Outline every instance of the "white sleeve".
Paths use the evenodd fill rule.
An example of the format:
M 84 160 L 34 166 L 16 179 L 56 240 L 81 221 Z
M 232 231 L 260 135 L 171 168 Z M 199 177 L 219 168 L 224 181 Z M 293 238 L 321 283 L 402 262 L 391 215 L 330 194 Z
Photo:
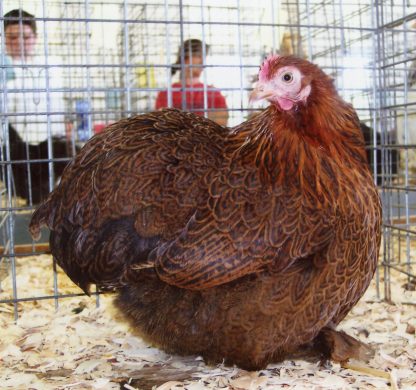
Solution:
M 49 100 L 49 110 L 50 116 L 51 130 L 52 136 L 65 136 L 65 113 L 66 111 L 64 98 L 64 94 L 62 91 L 64 87 L 64 81 L 63 76 L 62 69 L 58 67 L 50 67 L 48 71 L 49 91 L 47 93 L 47 97 Z M 50 65 L 55 65 L 58 63 L 54 57 L 54 62 L 50 61 Z M 58 88 L 61 91 L 57 91 Z

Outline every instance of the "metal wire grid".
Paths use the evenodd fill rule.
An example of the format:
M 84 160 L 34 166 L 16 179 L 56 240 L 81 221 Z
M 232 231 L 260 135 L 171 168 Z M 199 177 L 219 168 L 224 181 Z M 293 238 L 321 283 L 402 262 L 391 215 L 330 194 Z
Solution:
M 415 91 L 416 85 L 413 80 L 416 62 L 416 38 L 415 21 L 416 15 L 414 5 L 406 7 L 399 7 L 393 2 L 384 2 L 376 10 L 377 23 L 379 27 L 377 33 L 375 62 L 378 74 L 376 79 L 377 93 L 377 103 L 375 119 L 382 130 L 381 150 L 384 162 L 382 175 L 383 179 L 384 243 L 383 254 L 384 276 L 384 297 L 389 301 L 392 297 L 391 273 L 395 270 L 407 276 L 407 283 L 415 284 L 416 264 L 412 251 L 415 247 L 415 227 L 416 219 L 415 202 L 416 198 L 415 165 L 416 130 Z M 400 161 L 396 175 L 391 174 L 392 167 L 389 160 L 389 150 L 398 149 L 400 156 Z M 394 143 L 390 133 L 393 128 L 396 133 L 396 143 Z
M 380 178 L 384 212 L 383 272 L 378 275 L 379 297 L 391 299 L 390 272 L 397 269 L 412 281 L 416 272 L 411 250 L 414 241 L 415 187 L 411 163 L 416 144 L 410 144 L 415 102 L 410 100 L 415 87 L 408 83 L 415 55 L 415 30 L 412 26 L 416 6 L 411 2 L 396 4 L 392 1 L 289 1 L 259 0 L 254 6 L 250 0 L 191 0 L 185 1 L 155 0 L 151 2 L 119 0 L 90 0 L 61 2 L 47 0 L 14 2 L 5 0 L 0 5 L 0 15 L 19 6 L 36 15 L 39 32 L 39 49 L 46 59 L 44 68 L 60 68 L 63 73 L 63 85 L 57 90 L 65 95 L 64 113 L 44 112 L 45 126 L 49 126 L 55 115 L 62 114 L 77 127 L 76 101 L 88 101 L 88 131 L 91 136 L 95 127 L 108 124 L 122 117 L 154 109 L 155 94 L 167 88 L 169 96 L 172 79 L 170 70 L 182 41 L 191 38 L 198 38 L 209 44 L 212 49 L 204 64 L 204 90 L 210 83 L 220 88 L 226 97 L 230 113 L 229 125 L 234 125 L 245 119 L 255 108 L 249 106 L 247 98 L 262 58 L 269 52 L 291 53 L 307 57 L 319 65 L 332 75 L 345 99 L 353 103 L 361 119 L 372 128 L 374 159 L 381 153 L 381 165 L 374 164 L 375 174 Z M 3 59 L 0 63 L 0 83 L 5 91 L 2 101 L 3 152 L 0 164 L 4 180 L 0 212 L 1 239 L 4 251 L 0 266 L 3 277 L 9 271 L 12 275 L 12 291 L 0 291 L 0 303 L 14 305 L 16 317 L 18 301 L 41 299 L 60 299 L 59 282 L 55 273 L 53 291 L 40 297 L 22 297 L 16 282 L 16 262 L 24 262 L 24 257 L 38 252 L 34 245 L 24 253 L 16 253 L 16 214 L 33 210 L 33 204 L 20 205 L 12 192 L 11 162 L 7 153 L 8 147 L 7 131 L 9 119 L 15 114 L 7 112 L 7 71 L 10 67 Z M 393 168 L 391 150 L 400 150 L 400 165 L 396 172 Z M 47 100 L 53 91 L 46 89 L 37 91 Z M 397 135 L 399 126 L 404 142 L 398 142 Z M 74 146 L 79 141 L 75 130 L 72 141 Z M 58 63 L 47 62 L 47 58 L 60 58 Z M 50 189 L 55 184 L 51 169 Z M 51 166 L 55 161 L 50 153 L 48 160 Z M 0 50 L 5 53 L 4 40 Z M 27 112 L 16 114 L 24 118 Z M 23 94 L 31 91 L 13 91 Z

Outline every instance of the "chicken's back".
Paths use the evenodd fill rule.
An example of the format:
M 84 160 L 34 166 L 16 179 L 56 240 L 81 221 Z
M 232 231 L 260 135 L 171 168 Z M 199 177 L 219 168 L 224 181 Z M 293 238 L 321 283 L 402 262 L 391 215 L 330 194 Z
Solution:
M 172 237 L 183 228 L 198 204 L 206 199 L 206 189 L 204 184 L 222 163 L 222 149 L 227 130 L 211 121 L 196 115 L 171 109 L 167 109 L 119 121 L 91 139 L 65 170 L 60 184 L 34 214 L 30 226 L 32 236 L 37 236 L 42 225 L 46 225 L 51 231 L 50 241 L 51 251 L 58 263 L 76 284 L 87 292 L 90 283 L 96 283 L 102 288 L 111 288 L 119 285 L 123 271 L 129 265 L 145 262 L 150 251 L 158 245 Z

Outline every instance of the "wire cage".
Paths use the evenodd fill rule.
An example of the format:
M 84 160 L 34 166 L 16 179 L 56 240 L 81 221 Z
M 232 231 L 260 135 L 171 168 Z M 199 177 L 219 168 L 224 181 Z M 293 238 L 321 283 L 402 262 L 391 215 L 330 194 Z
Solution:
M 16 265 L 28 256 L 47 251 L 47 232 L 43 233 L 41 244 L 33 242 L 25 229 L 39 198 L 34 192 L 40 191 L 33 181 L 40 180 L 46 189 L 41 196 L 52 190 L 59 179 L 59 166 L 68 162 L 86 140 L 109 124 L 124 117 L 154 110 L 158 92 L 167 91 L 168 104 L 172 104 L 173 82 L 183 82 L 178 75 L 172 76 L 172 66 L 178 58 L 183 67 L 180 48 L 184 41 L 195 38 L 209 45 L 209 52 L 203 51 L 203 64 L 190 66 L 203 67 L 202 82 L 203 108 L 181 107 L 208 115 L 217 109 L 208 105 L 208 90 L 214 85 L 226 99 L 229 126 L 237 125 L 262 107 L 249 106 L 248 96 L 263 58 L 270 53 L 293 54 L 310 59 L 332 76 L 342 96 L 355 106 L 365 133 L 374 176 L 382 195 L 384 230 L 382 254 L 376 278 L 379 299 L 393 300 L 391 272 L 399 272 L 410 286 L 415 283 L 416 265 L 412 255 L 416 230 L 416 3 L 408 1 L 396 5 L 394 1 L 258 0 L 255 4 L 249 0 L 77 0 L 58 1 L 54 0 L 5 0 L 0 3 L 0 16 L 18 7 L 34 15 L 37 24 L 36 63 L 11 62 L 8 54 L 4 26 L 1 22 L 0 96 L 1 112 L 1 217 L 0 304 L 14 305 L 16 318 L 18 303 L 23 300 L 54 299 L 56 303 L 69 294 L 61 294 L 55 267 L 51 265 L 50 272 L 54 274 L 52 292 L 29 297 L 21 293 Z M 15 128 L 23 145 L 18 156 L 10 135 L 11 128 Z M 11 274 L 13 282 L 10 288 L 2 288 L 1 281 Z M 57 138 L 66 144 L 61 155 Z M 40 131 L 44 138 L 35 139 L 34 131 Z M 25 74 L 26 85 L 15 77 Z M 43 154 L 39 151 L 41 142 L 46 146 Z M 41 179 L 34 174 L 43 171 Z M 21 104 L 28 101 L 29 109 Z M 192 88 L 182 85 L 184 91 Z

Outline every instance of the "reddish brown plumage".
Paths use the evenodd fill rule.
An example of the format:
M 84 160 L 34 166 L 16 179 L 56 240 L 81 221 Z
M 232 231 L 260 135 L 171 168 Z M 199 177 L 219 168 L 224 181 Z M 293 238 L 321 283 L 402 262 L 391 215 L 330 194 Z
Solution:
M 117 304 L 146 340 L 175 354 L 202 354 L 207 361 L 233 363 L 247 369 L 257 369 L 303 348 L 308 343 L 337 360 L 363 356 L 364 346 L 334 329 L 365 291 L 375 271 L 380 241 L 380 200 L 366 163 L 362 136 L 355 113 L 336 93 L 330 79 L 308 62 L 290 57 L 278 57 L 282 63 L 299 67 L 311 85 L 311 93 L 306 102 L 286 111 L 273 104 L 256 117 L 230 130 L 222 128 L 209 120 L 175 110 L 164 110 L 120 121 L 90 141 L 67 168 L 58 187 L 35 213 L 30 226 L 33 236 L 37 235 L 41 225 L 45 224 L 51 229 L 51 250 L 58 263 L 81 288 L 87 291 L 89 283 L 96 283 L 102 288 L 116 288 L 118 292 Z M 268 66 L 274 71 L 279 68 L 279 61 Z

